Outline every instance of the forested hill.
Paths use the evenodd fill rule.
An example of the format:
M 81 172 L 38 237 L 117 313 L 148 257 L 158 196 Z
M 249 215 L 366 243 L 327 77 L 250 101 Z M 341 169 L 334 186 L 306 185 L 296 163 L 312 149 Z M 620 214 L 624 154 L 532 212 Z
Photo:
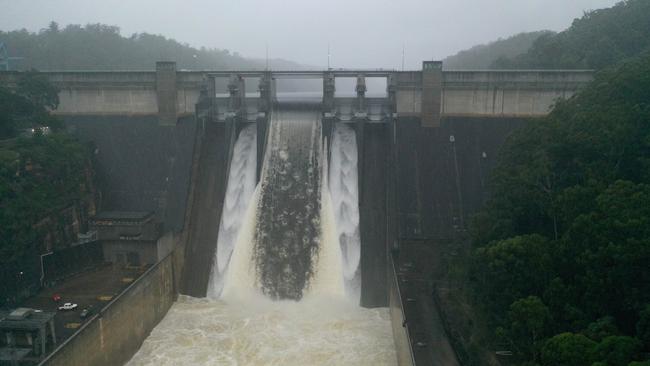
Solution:
M 650 48 L 650 0 L 625 0 L 610 8 L 597 10 L 585 13 L 583 17 L 574 21 L 571 27 L 564 31 L 556 34 L 547 34 L 537 39 L 529 50 L 521 55 L 502 58 L 496 61 L 492 66 L 498 68 L 572 69 L 580 68 L 585 69 L 600 69 L 614 64 L 620 60 L 637 55 Z
M 550 31 L 540 31 L 536 32 L 521 33 L 505 39 L 500 39 L 491 43 L 475 46 L 467 50 L 462 51 L 452 56 L 447 57 L 443 62 L 445 69 L 453 70 L 488 69 L 500 58 L 512 58 L 527 52 L 538 38 L 542 36 L 549 36 L 555 34 Z
M 637 57 L 619 61 L 616 66 L 598 72 L 594 82 L 572 98 L 558 103 L 550 115 L 515 132 L 501 150 L 498 163 L 492 175 L 491 199 L 475 220 L 472 231 L 475 247 L 472 255 L 470 280 L 479 304 L 488 312 L 495 339 L 512 350 L 519 365 L 568 366 L 650 366 L 650 52 Z
M 178 69 L 203 69 L 218 70 L 241 69 L 263 69 L 266 65 L 265 60 L 248 59 L 227 50 L 217 49 L 196 48 L 162 36 L 145 33 L 134 34 L 128 37 L 121 36 L 119 27 L 100 24 L 76 25 L 69 25 L 61 29 L 57 23 L 52 22 L 48 27 L 35 34 L 26 30 L 10 31 L 0 31 L 0 42 L 4 42 L 11 57 L 23 57 L 19 60 L 11 60 L 11 69 L 26 70 L 34 68 L 40 70 L 116 70 L 121 69 L 152 70 L 156 61 L 176 61 Z M 301 68 L 297 63 L 275 59 L 270 61 L 270 66 L 276 69 Z

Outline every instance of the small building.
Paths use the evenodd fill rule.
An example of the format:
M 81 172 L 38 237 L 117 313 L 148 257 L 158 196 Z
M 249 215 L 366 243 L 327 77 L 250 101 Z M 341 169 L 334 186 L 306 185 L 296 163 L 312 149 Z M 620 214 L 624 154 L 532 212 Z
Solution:
M 135 211 L 104 211 L 89 219 L 90 231 L 97 231 L 97 238 L 101 243 L 105 261 L 120 264 L 137 266 L 155 263 L 166 256 L 171 249 L 171 240 L 161 240 L 161 224 L 156 221 L 153 212 Z
M 52 348 L 57 344 L 54 323 L 55 312 L 49 312 L 25 308 L 19 308 L 9 312 L 0 312 L 0 364 L 5 363 L 12 365 L 18 365 L 22 360 L 31 359 L 40 359 L 47 353 L 48 343 Z

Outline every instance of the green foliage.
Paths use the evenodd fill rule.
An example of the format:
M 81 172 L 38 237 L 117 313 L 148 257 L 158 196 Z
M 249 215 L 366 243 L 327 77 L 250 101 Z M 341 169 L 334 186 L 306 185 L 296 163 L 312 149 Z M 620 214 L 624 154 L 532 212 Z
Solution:
M 541 354 L 542 364 L 546 366 L 590 366 L 594 360 L 597 343 L 581 334 L 575 334 L 566 332 L 556 335 L 546 341 L 542 349 Z
M 44 237 L 49 228 L 39 224 L 40 219 L 53 215 L 57 215 L 60 210 L 70 206 L 83 199 L 86 191 L 85 185 L 90 153 L 86 147 L 69 136 L 61 134 L 53 134 L 48 136 L 22 137 L 4 144 L 0 149 L 0 291 L 3 295 L 0 299 L 0 304 L 18 295 L 21 290 L 38 284 L 40 273 L 39 255 L 50 249 L 42 246 Z M 60 242 L 55 240 L 52 244 L 54 248 L 66 246 L 73 238 L 59 237 Z
M 475 272 L 480 274 L 479 279 L 480 283 L 479 287 L 483 293 L 496 295 L 491 304 L 498 308 L 504 309 L 516 300 L 531 295 L 540 295 L 551 278 L 553 262 L 550 254 L 553 250 L 548 239 L 539 235 L 529 235 L 525 236 L 519 236 L 491 243 L 485 247 L 478 249 L 475 254 L 474 263 Z
M 650 304 L 646 304 L 644 308 L 641 311 L 639 315 L 639 320 L 636 326 L 637 336 L 645 345 L 646 349 L 650 349 Z
M 57 89 L 47 81 L 45 77 L 34 71 L 21 73 L 18 78 L 16 88 L 11 89 L 0 85 L 0 139 L 13 137 L 22 129 L 44 126 L 50 127 L 54 129 L 59 129 L 63 126 L 59 120 L 49 114 L 49 111 L 58 107 L 59 102 Z
M 64 236 L 50 237 L 47 249 L 43 244 L 45 236 L 52 232 L 51 224 L 42 221 L 47 217 L 56 217 L 62 209 L 75 205 L 87 195 L 86 177 L 90 167 L 90 150 L 68 135 L 57 133 L 46 135 L 36 133 L 28 137 L 15 137 L 20 129 L 48 126 L 56 131 L 61 123 L 48 113 L 58 105 L 58 91 L 36 72 L 20 73 L 14 89 L 0 87 L 0 138 L 11 137 L 0 142 L 0 304 L 14 300 L 38 285 L 40 277 L 40 254 L 66 244 L 75 239 Z
M 628 364 L 628 366 L 650 366 L 650 359 L 649 361 L 645 361 L 641 362 L 635 361 Z
M 594 352 L 597 358 L 601 360 L 610 366 L 626 366 L 637 357 L 641 349 L 641 342 L 637 339 L 625 336 L 611 336 L 604 339 L 597 345 Z
M 589 338 L 595 341 L 599 342 L 608 336 L 617 335 L 620 333 L 615 323 L 615 319 L 611 316 L 607 316 L 597 320 L 598 321 L 593 322 L 585 329 L 583 333 Z
M 551 315 L 549 310 L 538 297 L 530 296 L 516 301 L 511 304 L 508 316 L 508 323 L 507 334 L 511 343 L 518 354 L 535 359 L 540 350 L 541 342 L 545 337 L 551 321 Z
M 495 61 L 492 66 L 498 68 L 524 68 L 565 69 L 570 68 L 599 69 L 613 65 L 622 59 L 635 56 L 646 50 L 650 47 L 650 3 L 646 0 L 624 0 L 611 8 L 592 11 L 584 14 L 582 18 L 575 20 L 570 28 L 558 34 L 545 34 L 537 38 L 530 49 L 523 54 L 503 57 Z
M 15 63 L 14 69 L 27 70 L 33 68 L 41 70 L 98 70 L 131 69 L 150 70 L 157 61 L 176 61 L 178 69 L 264 69 L 264 62 L 246 59 L 235 53 L 219 49 L 194 48 L 190 46 L 162 36 L 145 33 L 134 34 L 128 37 L 121 36 L 119 27 L 101 24 L 69 25 L 62 29 L 53 21 L 48 27 L 37 33 L 31 33 L 26 30 L 4 32 L 0 31 L 0 40 L 4 41 L 12 55 L 23 57 L 25 59 Z M 291 68 L 297 65 L 281 60 L 273 60 L 273 66 Z
M 505 39 L 501 39 L 484 45 L 479 45 L 460 52 L 443 60 L 444 67 L 451 70 L 486 69 L 490 68 L 493 63 L 502 58 L 510 58 L 518 56 L 527 52 L 538 38 L 544 35 L 554 34 L 550 31 L 539 31 L 535 32 L 521 33 Z
M 650 295 L 650 155 L 650 53 L 639 57 L 598 73 L 593 83 L 571 99 L 559 103 L 549 116 L 514 133 L 503 147 L 492 180 L 492 198 L 477 218 L 472 230 L 476 247 L 473 255 L 472 274 L 477 294 L 492 314 L 493 322 L 507 331 L 512 325 L 510 301 L 536 295 L 547 307 L 553 322 L 547 336 L 568 332 L 582 334 L 600 343 L 598 357 L 593 359 L 611 365 L 627 365 L 635 356 L 641 341 L 647 342 Z M 518 351 L 525 358 L 539 362 L 533 348 Z M 567 336 L 548 346 L 557 354 L 561 343 L 571 344 Z

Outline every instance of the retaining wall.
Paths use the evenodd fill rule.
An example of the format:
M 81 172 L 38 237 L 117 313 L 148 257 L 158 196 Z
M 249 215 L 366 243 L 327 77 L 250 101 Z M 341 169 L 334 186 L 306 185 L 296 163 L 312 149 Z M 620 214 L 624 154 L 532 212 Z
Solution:
M 54 350 L 40 365 L 63 366 L 112 366 L 124 364 L 135 354 L 151 331 L 163 318 L 175 300 L 176 296 L 175 280 L 177 269 L 174 268 L 174 251 L 148 270 L 124 291 L 110 302 L 88 321 L 71 337 Z

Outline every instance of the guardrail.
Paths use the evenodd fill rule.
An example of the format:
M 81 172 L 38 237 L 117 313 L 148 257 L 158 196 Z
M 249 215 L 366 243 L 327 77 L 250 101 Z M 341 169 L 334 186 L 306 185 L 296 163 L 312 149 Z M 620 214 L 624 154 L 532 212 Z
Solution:
M 397 351 L 398 363 L 399 366 L 411 365 L 416 366 L 416 361 L 413 351 L 413 345 L 408 322 L 403 305 L 405 303 L 402 297 L 402 291 L 396 266 L 396 253 L 391 251 L 390 258 L 390 303 L 391 321 L 393 324 L 393 334 Z M 401 328 L 403 329 L 403 334 L 400 334 L 394 322 L 399 319 L 395 319 L 396 315 L 401 318 Z M 396 307 L 399 307 L 399 314 L 394 313 Z M 401 340 L 400 337 L 405 337 L 405 340 Z
M 89 319 L 73 334 L 57 347 L 40 362 L 38 366 L 47 365 L 99 365 L 97 366 L 120 364 L 126 361 L 135 353 L 151 330 L 164 316 L 171 305 L 175 293 L 173 261 L 174 250 L 164 258 L 153 265 Z M 161 307 L 150 307 L 145 310 L 146 316 L 140 316 L 143 305 L 138 302 L 144 300 L 159 302 Z M 139 326 L 132 326 L 134 318 L 140 322 Z M 123 328 L 128 328 L 132 332 L 122 332 Z M 162 282 L 170 283 L 167 288 Z

